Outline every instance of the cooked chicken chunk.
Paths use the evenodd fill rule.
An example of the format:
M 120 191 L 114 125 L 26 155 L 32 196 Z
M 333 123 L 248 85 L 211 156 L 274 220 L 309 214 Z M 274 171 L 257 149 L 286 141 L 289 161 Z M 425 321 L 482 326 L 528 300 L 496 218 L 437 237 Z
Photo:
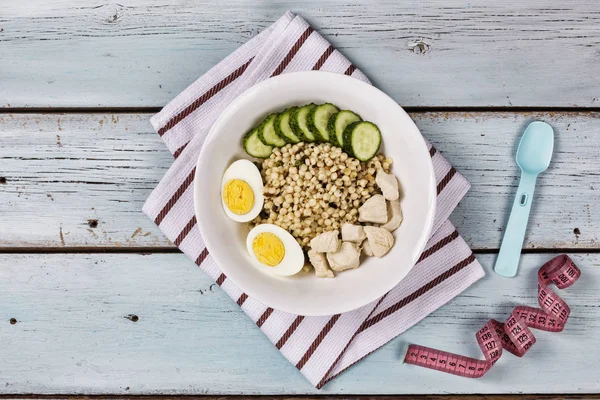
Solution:
M 340 246 L 339 233 L 338 229 L 333 231 L 325 232 L 313 238 L 310 242 L 310 246 L 313 251 L 324 253 L 329 252 L 334 252 L 338 250 Z
M 337 272 L 356 268 L 360 265 L 360 250 L 356 244 L 351 242 L 343 242 L 339 250 L 335 252 L 331 252 L 327 253 L 327 259 L 332 270 Z
M 316 276 L 319 278 L 334 278 L 335 276 L 333 272 L 329 268 L 328 263 L 326 257 L 324 253 L 319 253 L 313 250 L 309 250 L 308 255 L 310 262 L 314 268 Z
M 387 253 L 390 250 L 394 243 L 394 238 L 392 234 L 387 230 L 383 228 L 371 226 L 365 226 L 364 229 L 370 247 L 373 253 L 377 257 L 381 257 Z
M 388 220 L 387 207 L 385 199 L 382 195 L 376 194 L 368 199 L 359 209 L 359 216 L 358 220 L 361 222 L 371 222 L 381 224 L 385 224 Z
M 379 169 L 377 173 L 375 181 L 381 190 L 384 198 L 391 201 L 395 200 L 399 198 L 399 191 L 398 180 L 393 174 L 389 174 L 383 171 L 383 169 Z
M 362 244 L 362 249 L 363 253 L 367 256 L 372 256 L 374 255 L 368 240 L 365 240 Z
M 400 225 L 403 219 L 403 216 L 400 203 L 400 199 L 396 199 L 388 202 L 388 209 L 387 207 L 388 215 L 388 222 L 380 227 L 392 232 L 397 229 Z M 342 230 L 343 233 L 343 227 Z
M 345 241 L 355 242 L 359 244 L 363 242 L 366 237 L 362 226 L 358 225 L 354 225 L 349 223 L 343 223 L 341 230 L 342 240 Z

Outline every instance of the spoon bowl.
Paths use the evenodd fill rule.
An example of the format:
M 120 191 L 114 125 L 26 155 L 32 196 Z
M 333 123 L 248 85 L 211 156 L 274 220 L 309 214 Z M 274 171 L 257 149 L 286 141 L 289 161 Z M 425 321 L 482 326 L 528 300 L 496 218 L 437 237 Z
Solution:
M 550 163 L 553 151 L 554 135 L 552 127 L 546 123 L 539 121 L 533 121 L 526 129 L 521 139 L 516 155 L 516 161 L 522 171 L 532 174 L 538 174 L 546 170 Z

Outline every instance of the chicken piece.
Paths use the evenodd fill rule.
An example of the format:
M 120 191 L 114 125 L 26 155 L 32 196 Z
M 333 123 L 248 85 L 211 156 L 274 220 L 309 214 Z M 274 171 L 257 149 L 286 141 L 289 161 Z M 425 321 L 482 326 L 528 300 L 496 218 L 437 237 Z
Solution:
M 342 241 L 356 242 L 358 244 L 362 243 L 365 240 L 366 236 L 364 232 L 363 227 L 359 225 L 355 225 L 348 223 L 343 223 L 341 230 Z
M 391 201 L 395 200 L 399 198 L 399 187 L 397 178 L 393 174 L 389 174 L 383 171 L 383 169 L 379 169 L 376 176 L 375 180 L 377 184 L 381 190 L 384 198 Z
M 378 257 L 382 257 L 390 250 L 394 243 L 394 238 L 392 234 L 387 230 L 383 228 L 371 226 L 365 226 L 364 229 L 370 248 L 372 251 L 374 256 Z
M 372 256 L 374 255 L 368 240 L 364 240 L 364 241 L 362 244 L 362 249 L 363 253 L 367 256 Z
M 333 231 L 324 232 L 317 236 L 313 238 L 310 242 L 310 246 L 312 250 L 323 253 L 330 252 L 334 252 L 338 250 L 340 246 L 339 233 L 338 229 Z
M 333 272 L 329 268 L 328 263 L 326 257 L 324 253 L 319 253 L 313 250 L 309 250 L 308 255 L 310 262 L 314 268 L 316 276 L 319 278 L 334 278 L 335 276 Z
M 400 198 L 392 201 L 388 202 L 388 209 L 387 207 L 388 215 L 388 222 L 380 227 L 392 232 L 398 228 L 403 220 L 403 216 L 400 203 Z M 343 233 L 343 227 L 342 230 Z
M 363 222 L 371 222 L 379 224 L 383 224 L 387 223 L 388 219 L 387 211 L 387 207 L 385 199 L 382 195 L 376 194 L 366 200 L 364 204 L 358 209 L 359 213 L 358 221 Z
M 349 269 L 353 269 L 357 268 L 360 264 L 360 250 L 356 244 L 351 242 L 343 242 L 339 250 L 335 252 L 331 252 L 327 253 L 327 259 L 332 270 L 337 272 L 342 271 Z

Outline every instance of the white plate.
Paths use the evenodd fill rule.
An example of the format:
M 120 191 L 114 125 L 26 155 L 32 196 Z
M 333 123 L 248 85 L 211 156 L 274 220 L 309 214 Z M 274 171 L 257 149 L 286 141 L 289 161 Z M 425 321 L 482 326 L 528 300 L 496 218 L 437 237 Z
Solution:
M 374 301 L 394 287 L 407 275 L 418 259 L 430 235 L 435 212 L 436 194 L 434 170 L 426 144 L 417 127 L 403 109 L 392 99 L 377 88 L 345 75 L 316 71 L 285 74 L 261 82 L 240 95 L 224 110 L 213 126 L 206 140 L 198 161 L 194 186 L 195 209 L 201 233 L 209 252 L 227 277 L 249 296 L 275 309 L 301 315 L 312 316 L 332 315 L 355 309 Z M 343 109 L 350 109 L 379 126 L 383 137 L 381 152 L 393 159 L 393 173 L 400 179 L 404 222 L 394 233 L 396 243 L 389 253 L 382 258 L 368 257 L 358 269 L 342 272 L 333 279 L 321 279 L 306 273 L 290 277 L 281 277 L 269 274 L 255 267 L 245 245 L 247 226 L 233 221 L 227 217 L 222 207 L 220 192 L 222 175 L 232 162 L 241 158 L 251 159 L 243 150 L 241 142 L 245 133 L 270 113 L 280 111 L 292 105 L 302 105 L 310 102 L 321 103 L 330 102 Z

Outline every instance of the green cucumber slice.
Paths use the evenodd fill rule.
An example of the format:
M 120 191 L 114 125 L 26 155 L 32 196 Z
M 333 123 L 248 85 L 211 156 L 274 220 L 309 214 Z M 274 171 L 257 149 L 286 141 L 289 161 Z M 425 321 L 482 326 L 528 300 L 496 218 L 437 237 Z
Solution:
M 346 127 L 350 124 L 356 122 L 363 120 L 359 115 L 349 110 L 343 110 L 339 112 L 332 115 L 329 120 L 328 125 L 328 129 L 330 137 L 330 142 L 339 147 L 343 147 L 343 134 Z
M 274 123 L 278 114 L 271 114 L 266 118 L 258 128 L 258 136 L 263 144 L 276 147 L 281 147 L 285 145 L 286 141 L 278 136 L 276 132 Z
M 362 161 L 367 161 L 373 158 L 379 150 L 382 141 L 380 131 L 376 125 L 367 121 L 362 121 L 358 122 L 355 122 L 347 126 L 343 133 L 344 149 L 348 154 Z
M 330 142 L 329 132 L 327 128 L 328 123 L 330 118 L 332 114 L 339 112 L 339 109 L 334 105 L 330 103 L 319 105 L 312 109 L 308 116 L 308 124 L 309 128 L 315 137 L 317 137 L 323 142 Z
M 302 140 L 308 142 L 315 142 L 317 139 L 310 129 L 309 129 L 307 117 L 311 110 L 316 107 L 317 104 L 311 103 L 300 107 L 296 108 L 290 116 L 290 125 L 294 133 Z
M 275 120 L 275 130 L 278 136 L 284 140 L 288 143 L 297 143 L 300 141 L 300 137 L 294 133 L 290 125 L 290 117 L 297 107 L 291 107 L 279 114 Z
M 243 146 L 247 154 L 253 157 L 260 158 L 268 158 L 270 155 L 273 148 L 272 146 L 266 145 L 259 139 L 258 130 L 257 128 L 254 128 L 244 136 L 243 141 Z

